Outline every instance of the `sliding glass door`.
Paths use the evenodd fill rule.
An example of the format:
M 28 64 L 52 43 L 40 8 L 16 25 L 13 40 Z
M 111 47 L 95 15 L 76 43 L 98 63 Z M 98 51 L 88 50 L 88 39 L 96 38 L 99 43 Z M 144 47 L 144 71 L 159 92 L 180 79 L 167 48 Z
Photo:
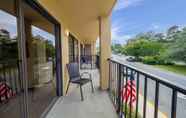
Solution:
M 20 40 L 18 34 L 18 27 L 16 9 L 15 2 L 17 1 L 11 0 L 1 0 L 0 3 L 0 117 L 3 118 L 19 118 L 23 117 L 24 91 L 22 78 L 21 80 L 20 75 L 20 61 L 18 48 L 19 46 L 18 41 Z
M 60 70 L 59 66 L 61 65 L 60 60 L 61 59 L 59 55 L 58 55 L 61 49 L 56 46 L 59 46 L 57 42 L 59 36 L 60 35 L 56 32 L 60 30 L 55 27 L 57 27 L 56 23 L 53 22 L 48 19 L 49 17 L 44 16 L 48 13 L 44 12 L 41 13 L 41 9 L 33 7 L 34 5 L 33 3 L 26 1 L 22 3 L 22 8 L 24 19 L 25 39 L 26 55 L 26 59 L 27 69 L 27 96 L 28 112 L 28 116 L 31 118 L 36 118 L 40 117 L 49 105 L 54 101 L 57 96 L 57 89 L 59 89 L 59 83 L 60 81 L 56 79 L 61 79 L 59 75 Z
M 62 95 L 62 76 L 61 63 L 60 30 L 60 26 L 58 22 L 51 16 L 39 5 L 35 1 L 25 0 L 5 0 L 0 2 L 0 118 L 38 118 L 42 116 L 44 112 L 58 96 Z

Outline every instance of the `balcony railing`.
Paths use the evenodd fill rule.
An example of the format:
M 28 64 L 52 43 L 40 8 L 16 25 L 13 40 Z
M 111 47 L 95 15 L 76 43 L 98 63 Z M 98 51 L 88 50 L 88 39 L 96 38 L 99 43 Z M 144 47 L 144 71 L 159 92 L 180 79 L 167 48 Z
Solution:
M 0 61 L 0 82 L 4 82 L 9 85 L 9 86 L 15 94 L 17 94 L 21 92 L 21 81 L 19 75 L 19 62 L 16 60 L 7 60 L 5 61 Z
M 76 62 L 80 63 L 80 68 L 83 69 L 99 69 L 99 56 L 97 55 L 79 55 L 81 56 L 77 55 L 69 55 L 69 61 L 72 62 Z
M 97 55 L 81 55 L 80 58 L 80 65 L 81 69 L 92 69 L 99 68 L 99 56 Z
M 121 118 L 154 118 L 163 117 L 159 116 L 160 114 L 160 92 L 162 91 L 162 87 L 159 86 L 163 86 L 171 90 L 171 96 L 165 96 L 167 100 L 169 97 L 171 102 L 168 109 L 170 109 L 169 115 L 166 117 L 175 118 L 181 118 L 176 116 L 178 116 L 178 115 L 182 117 L 182 115 L 178 112 L 177 108 L 178 104 L 178 94 L 186 95 L 186 90 L 184 87 L 180 87 L 174 83 L 170 82 L 165 79 L 145 72 L 132 66 L 128 65 L 113 59 L 109 59 L 109 90 L 109 94 L 114 105 L 117 111 Z M 148 101 L 149 93 L 149 90 L 148 86 L 150 80 L 154 83 L 154 86 L 149 86 L 154 89 L 154 92 L 149 94 L 154 96 L 152 100 L 151 100 L 154 104 L 155 105 L 151 105 L 152 111 L 155 113 L 147 113 L 147 111 L 149 112 L 147 105 Z M 129 90 L 130 93 L 127 93 L 127 89 Z M 141 106 L 143 107 L 139 107 L 139 103 Z M 138 100 L 141 98 L 143 100 Z M 183 118 L 185 118 L 185 116 L 184 115 Z M 144 83 L 141 85 L 139 84 Z M 138 112 L 141 111 L 141 113 Z

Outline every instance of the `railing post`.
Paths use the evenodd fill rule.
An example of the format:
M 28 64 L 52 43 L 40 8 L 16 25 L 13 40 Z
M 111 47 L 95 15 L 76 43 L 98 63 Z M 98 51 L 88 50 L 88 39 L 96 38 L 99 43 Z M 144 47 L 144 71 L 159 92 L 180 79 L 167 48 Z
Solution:
M 177 102 L 177 91 L 173 89 L 172 98 L 172 103 L 171 114 L 171 118 L 176 118 L 176 114 Z
M 159 83 L 160 82 L 156 81 L 155 92 L 155 103 L 154 110 L 155 108 L 154 118 L 158 118 L 158 111 L 159 97 Z
M 112 61 L 108 60 L 109 64 L 109 85 L 108 89 L 110 92 L 111 88 L 111 72 L 112 74 L 111 67 L 111 62 Z
M 137 87 L 136 85 L 137 90 L 136 97 L 136 113 L 135 111 L 136 115 L 135 113 L 135 118 L 138 118 L 138 109 L 139 95 L 139 72 L 137 72 L 137 81 L 136 79 L 137 83 Z
M 144 80 L 145 81 L 144 85 L 145 83 L 144 88 L 144 98 L 143 111 L 143 118 L 146 118 L 146 110 L 147 96 L 147 78 L 146 76 Z
M 132 86 L 133 82 L 132 81 L 134 78 L 133 70 L 131 68 L 130 79 L 130 100 L 129 105 L 130 109 L 129 110 L 129 118 L 133 117 L 132 116 Z
M 125 86 L 127 86 L 128 82 L 127 84 L 128 80 L 128 67 L 126 67 L 125 82 L 126 83 Z M 128 112 L 127 108 L 128 110 L 127 106 L 127 102 L 126 100 L 125 107 L 125 115 L 124 113 L 125 118 L 127 118 L 127 113 Z
M 122 67 L 121 64 L 117 64 L 119 65 L 118 70 L 119 68 L 118 73 L 118 98 L 117 99 L 118 103 L 118 107 L 117 111 L 120 115 L 121 111 L 121 104 L 122 106 L 121 99 L 121 82 L 122 76 L 121 78 L 122 73 L 121 75 L 122 71 Z

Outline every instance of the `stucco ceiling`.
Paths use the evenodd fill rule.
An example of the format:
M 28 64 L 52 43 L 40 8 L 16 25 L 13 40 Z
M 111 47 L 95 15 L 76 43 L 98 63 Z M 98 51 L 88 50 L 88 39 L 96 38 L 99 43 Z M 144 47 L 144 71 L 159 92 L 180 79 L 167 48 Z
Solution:
M 57 20 L 63 23 L 69 30 L 72 33 L 78 38 L 86 42 L 94 41 L 97 39 L 99 30 L 98 23 L 98 17 L 101 16 L 106 16 L 110 15 L 112 9 L 115 4 L 116 0 L 39 0 L 42 5 L 53 15 L 57 18 Z
M 64 26 L 72 33 L 75 37 L 84 42 L 91 42 L 96 41 L 99 32 L 98 19 L 99 16 L 107 16 L 111 14 L 112 9 L 115 4 L 117 0 L 38 0 L 42 6 Z M 40 15 L 32 9 L 26 5 L 24 5 L 24 10 L 25 16 L 26 18 L 31 20 L 33 24 L 52 33 L 53 33 L 53 27 L 51 23 L 50 23 Z M 5 0 L 7 1 L 3 1 L 3 3 L 0 7 L 1 8 L 12 14 L 15 14 L 14 10 L 14 6 L 12 0 Z

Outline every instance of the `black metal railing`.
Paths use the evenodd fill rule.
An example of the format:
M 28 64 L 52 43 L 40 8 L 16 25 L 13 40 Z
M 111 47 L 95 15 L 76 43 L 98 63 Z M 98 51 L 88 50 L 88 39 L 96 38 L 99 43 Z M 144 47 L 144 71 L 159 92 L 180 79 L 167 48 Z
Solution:
M 7 60 L 5 61 L 0 61 L 0 82 L 5 82 L 12 90 L 15 94 L 19 94 L 17 93 L 21 92 L 21 82 L 19 74 L 19 61 L 15 60 Z
M 97 55 L 81 55 L 80 58 L 80 65 L 81 69 L 94 69 L 98 68 L 98 70 L 100 66 L 98 65 L 100 65 L 99 60 L 99 56 Z
M 151 74 L 143 71 L 134 67 L 123 63 L 117 60 L 111 59 L 109 59 L 109 89 L 109 94 L 112 101 L 117 111 L 117 112 L 121 118 L 157 118 L 161 116 L 158 116 L 160 107 L 160 92 L 162 91 L 162 87 L 159 86 L 164 86 L 171 90 L 171 95 L 169 96 L 164 96 L 162 97 L 167 97 L 166 99 L 170 98 L 171 99 L 170 108 L 166 108 L 170 110 L 169 115 L 166 117 L 175 118 L 183 118 L 181 117 L 176 117 L 178 116 L 177 103 L 178 97 L 178 93 L 181 94 L 186 95 L 186 89 L 182 87 L 180 87 L 174 83 L 170 82 L 165 79 Z M 153 103 L 154 103 L 153 108 L 154 113 L 150 113 L 151 115 L 152 116 L 147 116 L 147 108 L 148 110 L 147 104 L 148 98 L 150 94 L 154 94 L 154 98 L 152 99 Z M 126 93 L 126 88 L 124 88 L 128 85 L 131 89 L 130 90 L 132 90 L 134 86 L 135 86 L 135 102 L 132 102 L 132 96 L 129 96 L 132 95 L 132 91 L 128 92 L 131 92 L 128 97 L 129 101 L 128 103 L 123 92 L 124 89 Z M 150 91 L 148 87 L 150 82 L 148 81 L 152 81 L 155 85 L 150 87 L 154 87 L 154 92 L 149 94 Z M 139 103 L 141 106 L 143 107 L 139 107 Z M 143 111 L 140 114 L 139 111 Z M 181 116 L 181 114 L 178 115 Z M 185 116 L 182 117 L 185 118 Z
M 69 62 L 79 62 L 79 55 L 69 55 Z

